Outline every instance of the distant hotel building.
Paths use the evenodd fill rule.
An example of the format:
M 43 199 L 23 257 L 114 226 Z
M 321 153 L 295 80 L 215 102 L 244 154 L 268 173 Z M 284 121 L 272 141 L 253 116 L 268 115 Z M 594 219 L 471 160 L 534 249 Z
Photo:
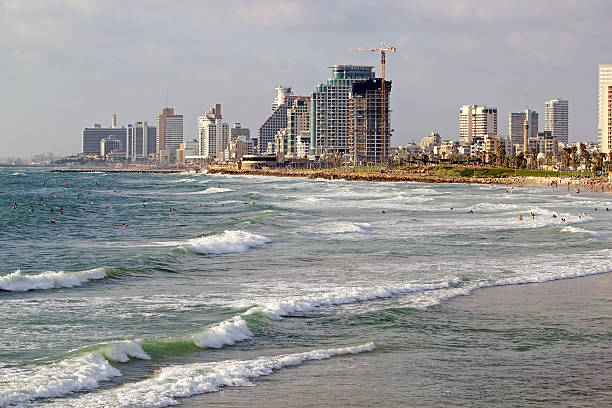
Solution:
M 460 139 L 460 144 L 463 146 L 467 146 L 471 145 L 474 138 L 483 138 L 488 135 L 493 135 L 498 133 L 497 126 L 497 109 L 498 108 L 474 105 L 463 105 L 460 109 L 459 127 Z
M 222 122 L 221 107 L 220 103 L 210 108 L 206 115 L 197 117 L 198 123 L 198 138 L 199 150 L 198 155 L 205 158 L 213 158 L 222 157 L 224 150 L 228 147 L 229 139 L 229 125 Z
M 599 99 L 598 104 L 598 124 L 599 152 L 610 155 L 612 146 L 612 64 L 603 64 L 599 66 L 599 86 L 598 95 Z M 607 160 L 610 160 L 609 155 Z
M 294 100 L 307 100 L 309 97 L 292 95 L 291 88 L 278 86 L 280 87 L 275 88 L 277 92 L 277 96 L 272 105 L 273 110 L 270 115 L 260 127 L 258 134 L 259 152 L 264 153 L 271 151 L 274 145 L 276 136 L 279 131 L 287 127 L 287 111 L 293 104 Z
M 160 154 L 164 152 L 163 157 L 169 157 L 172 161 L 176 153 L 176 150 L 180 148 L 180 145 L 183 141 L 183 115 L 174 114 L 174 108 L 163 108 L 157 117 L 156 122 L 157 133 L 156 138 L 156 153 Z
M 514 112 L 509 114 L 509 134 L 512 144 L 524 144 L 524 121 L 527 120 L 529 132 L 528 137 L 534 139 L 538 137 L 538 113 L 530 109 L 526 109 L 522 112 Z
M 116 115 L 113 115 L 112 123 L 115 125 L 114 127 L 103 128 L 100 124 L 93 124 L 92 127 L 83 129 L 82 134 L 82 153 L 88 155 L 95 155 L 102 156 L 100 146 L 101 146 L 100 141 L 109 137 L 113 136 L 121 142 L 121 151 L 125 152 L 125 148 L 127 143 L 127 128 L 117 128 L 116 125 Z
M 328 79 L 326 84 L 319 84 L 311 95 L 311 121 L 310 130 L 311 138 L 310 153 L 317 156 L 330 153 L 349 153 L 349 95 L 353 82 L 360 80 L 374 79 L 375 75 L 372 66 L 334 65 L 332 69 L 332 76 Z
M 382 117 L 383 96 L 382 91 L 382 78 L 373 78 L 362 81 L 356 81 L 352 83 L 349 101 L 349 150 L 354 164 L 380 163 L 385 161 L 389 153 L 391 133 L 389 119 L 389 96 L 391 89 L 391 81 L 385 81 L 385 118 Z
M 556 138 L 559 142 L 568 143 L 568 101 L 560 98 L 558 99 L 553 99 L 545 102 L 545 117 L 544 130 L 551 132 L 553 138 Z
M 305 157 L 298 155 L 297 146 L 299 138 L 306 136 L 310 140 L 310 118 L 311 102 L 310 97 L 306 99 L 296 99 L 287 111 L 287 116 L 286 149 L 282 152 L 289 157 Z
M 156 127 L 148 126 L 148 124 L 145 120 L 144 122 L 138 122 L 134 125 L 128 125 L 127 132 L 126 159 L 133 161 L 146 160 L 151 155 L 156 153 Z

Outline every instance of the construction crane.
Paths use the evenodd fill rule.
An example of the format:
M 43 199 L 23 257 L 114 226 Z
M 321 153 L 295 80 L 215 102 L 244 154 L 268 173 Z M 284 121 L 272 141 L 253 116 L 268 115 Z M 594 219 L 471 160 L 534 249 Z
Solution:
M 375 52 L 380 52 L 381 58 L 381 73 L 382 79 L 381 92 L 382 96 L 381 121 L 381 126 L 382 160 L 384 161 L 386 158 L 387 149 L 386 144 L 386 119 L 385 121 L 386 113 L 386 91 L 385 76 L 386 54 L 387 51 L 394 53 L 396 52 L 396 47 L 389 47 L 384 44 L 384 42 L 381 42 L 380 48 L 355 48 L 349 49 L 349 51 L 360 52 L 360 51 Z

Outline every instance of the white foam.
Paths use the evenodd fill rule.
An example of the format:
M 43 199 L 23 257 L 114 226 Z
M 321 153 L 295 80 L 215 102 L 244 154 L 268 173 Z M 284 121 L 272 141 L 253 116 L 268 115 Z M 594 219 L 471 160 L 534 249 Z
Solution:
M 181 246 L 191 251 L 202 254 L 220 254 L 246 252 L 251 248 L 261 246 L 267 243 L 271 242 L 271 240 L 263 236 L 249 232 L 240 230 L 232 231 L 227 230 L 220 234 L 191 239 L 181 244 Z
M 334 222 L 321 224 L 317 224 L 313 226 L 303 228 L 302 231 L 307 232 L 311 234 L 335 234 L 356 233 L 365 234 L 371 232 L 371 225 L 367 223 L 360 223 L 344 221 Z
M 226 345 L 232 345 L 236 342 L 252 338 L 252 333 L 249 329 L 245 320 L 240 316 L 236 316 L 232 318 L 210 327 L 204 331 L 193 335 L 194 344 L 201 348 L 209 347 L 212 348 L 220 348 Z
M 114 377 L 121 375 L 120 371 L 112 366 L 100 353 L 89 353 L 83 356 L 72 358 L 53 364 L 42 366 L 34 366 L 19 370 L 3 368 L 0 372 L 0 407 L 13 406 L 17 404 L 23 404 L 41 398 L 59 397 L 77 391 L 91 390 L 99 387 L 100 382 L 109 380 Z
M 129 361 L 130 357 L 145 360 L 152 359 L 147 353 L 146 354 L 139 343 L 135 341 L 123 341 L 125 342 L 112 343 L 103 347 L 100 351 L 107 359 L 118 362 L 125 362 Z
M 396 287 L 344 288 L 316 296 L 288 297 L 281 300 L 274 300 L 252 308 L 245 312 L 246 315 L 261 312 L 273 319 L 278 319 L 296 312 L 310 312 L 322 307 L 328 307 L 372 300 L 389 298 L 408 294 L 447 288 L 450 287 L 450 282 L 442 282 L 433 284 L 425 283 L 421 284 L 414 283 Z
M 34 275 L 24 275 L 18 270 L 7 275 L 0 277 L 0 290 L 21 292 L 32 290 L 60 288 L 66 288 L 79 286 L 90 280 L 99 280 L 108 276 L 103 268 L 95 268 L 88 270 L 76 272 L 53 271 L 49 271 Z
M 588 234 L 595 238 L 601 238 L 599 234 L 595 233 L 595 232 L 580 228 L 571 226 L 572 225 L 567 225 L 562 228 L 561 231 L 571 233 L 575 233 Z
M 199 394 L 216 392 L 225 387 L 253 385 L 251 379 L 272 374 L 285 367 L 298 366 L 308 361 L 329 359 L 335 356 L 367 352 L 375 350 L 374 342 L 350 347 L 313 350 L 306 352 L 259 358 L 252 360 L 229 360 L 211 363 L 197 363 L 171 366 L 160 369 L 154 377 L 133 383 L 128 383 L 118 387 L 59 401 L 54 405 L 65 407 L 149 407 L 163 407 L 180 404 L 176 398 L 184 398 Z
M 221 187 L 210 187 L 204 190 L 198 191 L 197 191 L 189 193 L 187 194 L 211 194 L 218 193 L 234 191 L 232 189 Z
M 184 178 L 182 179 L 174 180 L 171 182 L 178 183 L 188 183 L 195 182 L 196 180 L 192 178 Z

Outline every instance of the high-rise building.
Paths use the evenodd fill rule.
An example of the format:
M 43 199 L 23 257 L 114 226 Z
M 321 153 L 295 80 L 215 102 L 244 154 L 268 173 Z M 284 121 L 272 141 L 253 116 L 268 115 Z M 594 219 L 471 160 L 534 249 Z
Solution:
M 240 140 L 248 142 L 250 138 L 250 132 L 249 128 L 243 128 L 239 122 L 235 122 L 230 130 L 230 140 Z
M 229 139 L 229 125 L 222 122 L 221 107 L 220 103 L 210 108 L 208 112 L 203 116 L 198 116 L 198 130 L 199 156 L 210 158 L 222 157 L 224 150 L 228 147 Z
M 92 127 L 83 129 L 82 134 L 82 154 L 89 154 L 101 156 L 100 145 L 101 140 L 112 136 L 116 137 L 120 142 L 122 151 L 125 151 L 127 139 L 127 128 L 116 128 L 108 127 L 104 128 L 99 124 L 93 124 Z
M 306 100 L 308 97 L 292 95 L 291 88 L 277 87 L 277 96 L 272 106 L 274 109 L 259 129 L 258 136 L 259 152 L 264 153 L 272 148 L 278 131 L 287 127 L 287 110 L 292 106 L 294 101 L 299 99 Z
M 568 100 L 560 98 L 554 99 L 545 102 L 545 123 L 544 131 L 551 131 L 553 137 L 557 139 L 559 142 L 568 143 Z
M 126 159 L 134 161 L 147 159 L 150 155 L 155 153 L 156 147 L 156 128 L 152 126 L 148 126 L 148 124 L 145 120 L 144 122 L 138 122 L 134 125 L 128 125 L 127 132 Z
M 175 114 L 173 108 L 163 108 L 157 117 L 156 122 L 157 135 L 156 140 L 156 153 L 159 153 L 164 150 L 168 151 L 167 156 L 171 158 L 175 157 L 175 152 L 183 141 L 183 115 Z
M 610 155 L 612 147 L 612 64 L 603 64 L 599 66 L 599 70 L 598 111 L 598 127 L 599 149 L 600 152 Z
M 362 81 L 356 81 L 352 83 L 349 101 L 349 151 L 354 164 L 380 163 L 386 161 L 389 152 L 391 135 L 389 123 L 389 97 L 391 89 L 391 81 L 385 81 L 384 111 L 386 116 L 382 118 L 383 110 L 382 78 L 373 78 Z
M 360 80 L 374 79 L 375 75 L 372 66 L 334 65 L 332 69 L 332 76 L 328 79 L 326 84 L 319 84 L 311 95 L 311 123 L 310 127 L 311 139 L 311 155 L 320 155 L 332 153 L 349 153 L 349 95 L 353 82 Z
M 537 138 L 538 134 L 538 113 L 530 109 L 526 109 L 522 112 L 514 112 L 509 114 L 509 133 L 512 144 L 523 144 L 524 122 L 526 120 L 528 121 L 529 129 L 529 138 Z
M 287 111 L 287 132 L 286 149 L 282 152 L 288 157 L 293 157 L 297 156 L 297 139 L 299 135 L 310 131 L 310 120 L 311 100 L 309 97 L 306 99 L 296 99 Z
M 474 105 L 463 105 L 460 109 L 459 128 L 460 140 L 460 144 L 464 146 L 471 145 L 474 138 L 483 138 L 484 136 L 498 133 L 497 128 L 497 109 L 498 108 Z

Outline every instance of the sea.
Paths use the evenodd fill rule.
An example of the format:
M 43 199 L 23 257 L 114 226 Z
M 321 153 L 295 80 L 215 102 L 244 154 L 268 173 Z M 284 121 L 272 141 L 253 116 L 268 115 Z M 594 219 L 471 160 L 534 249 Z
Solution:
M 193 173 L 165 174 L 64 173 L 26 168 L 2 168 L 0 178 L 0 407 L 164 407 L 168 406 L 271 407 L 420 407 L 559 406 L 600 407 L 612 404 L 612 214 L 611 195 L 556 188 L 453 184 L 386 183 Z

